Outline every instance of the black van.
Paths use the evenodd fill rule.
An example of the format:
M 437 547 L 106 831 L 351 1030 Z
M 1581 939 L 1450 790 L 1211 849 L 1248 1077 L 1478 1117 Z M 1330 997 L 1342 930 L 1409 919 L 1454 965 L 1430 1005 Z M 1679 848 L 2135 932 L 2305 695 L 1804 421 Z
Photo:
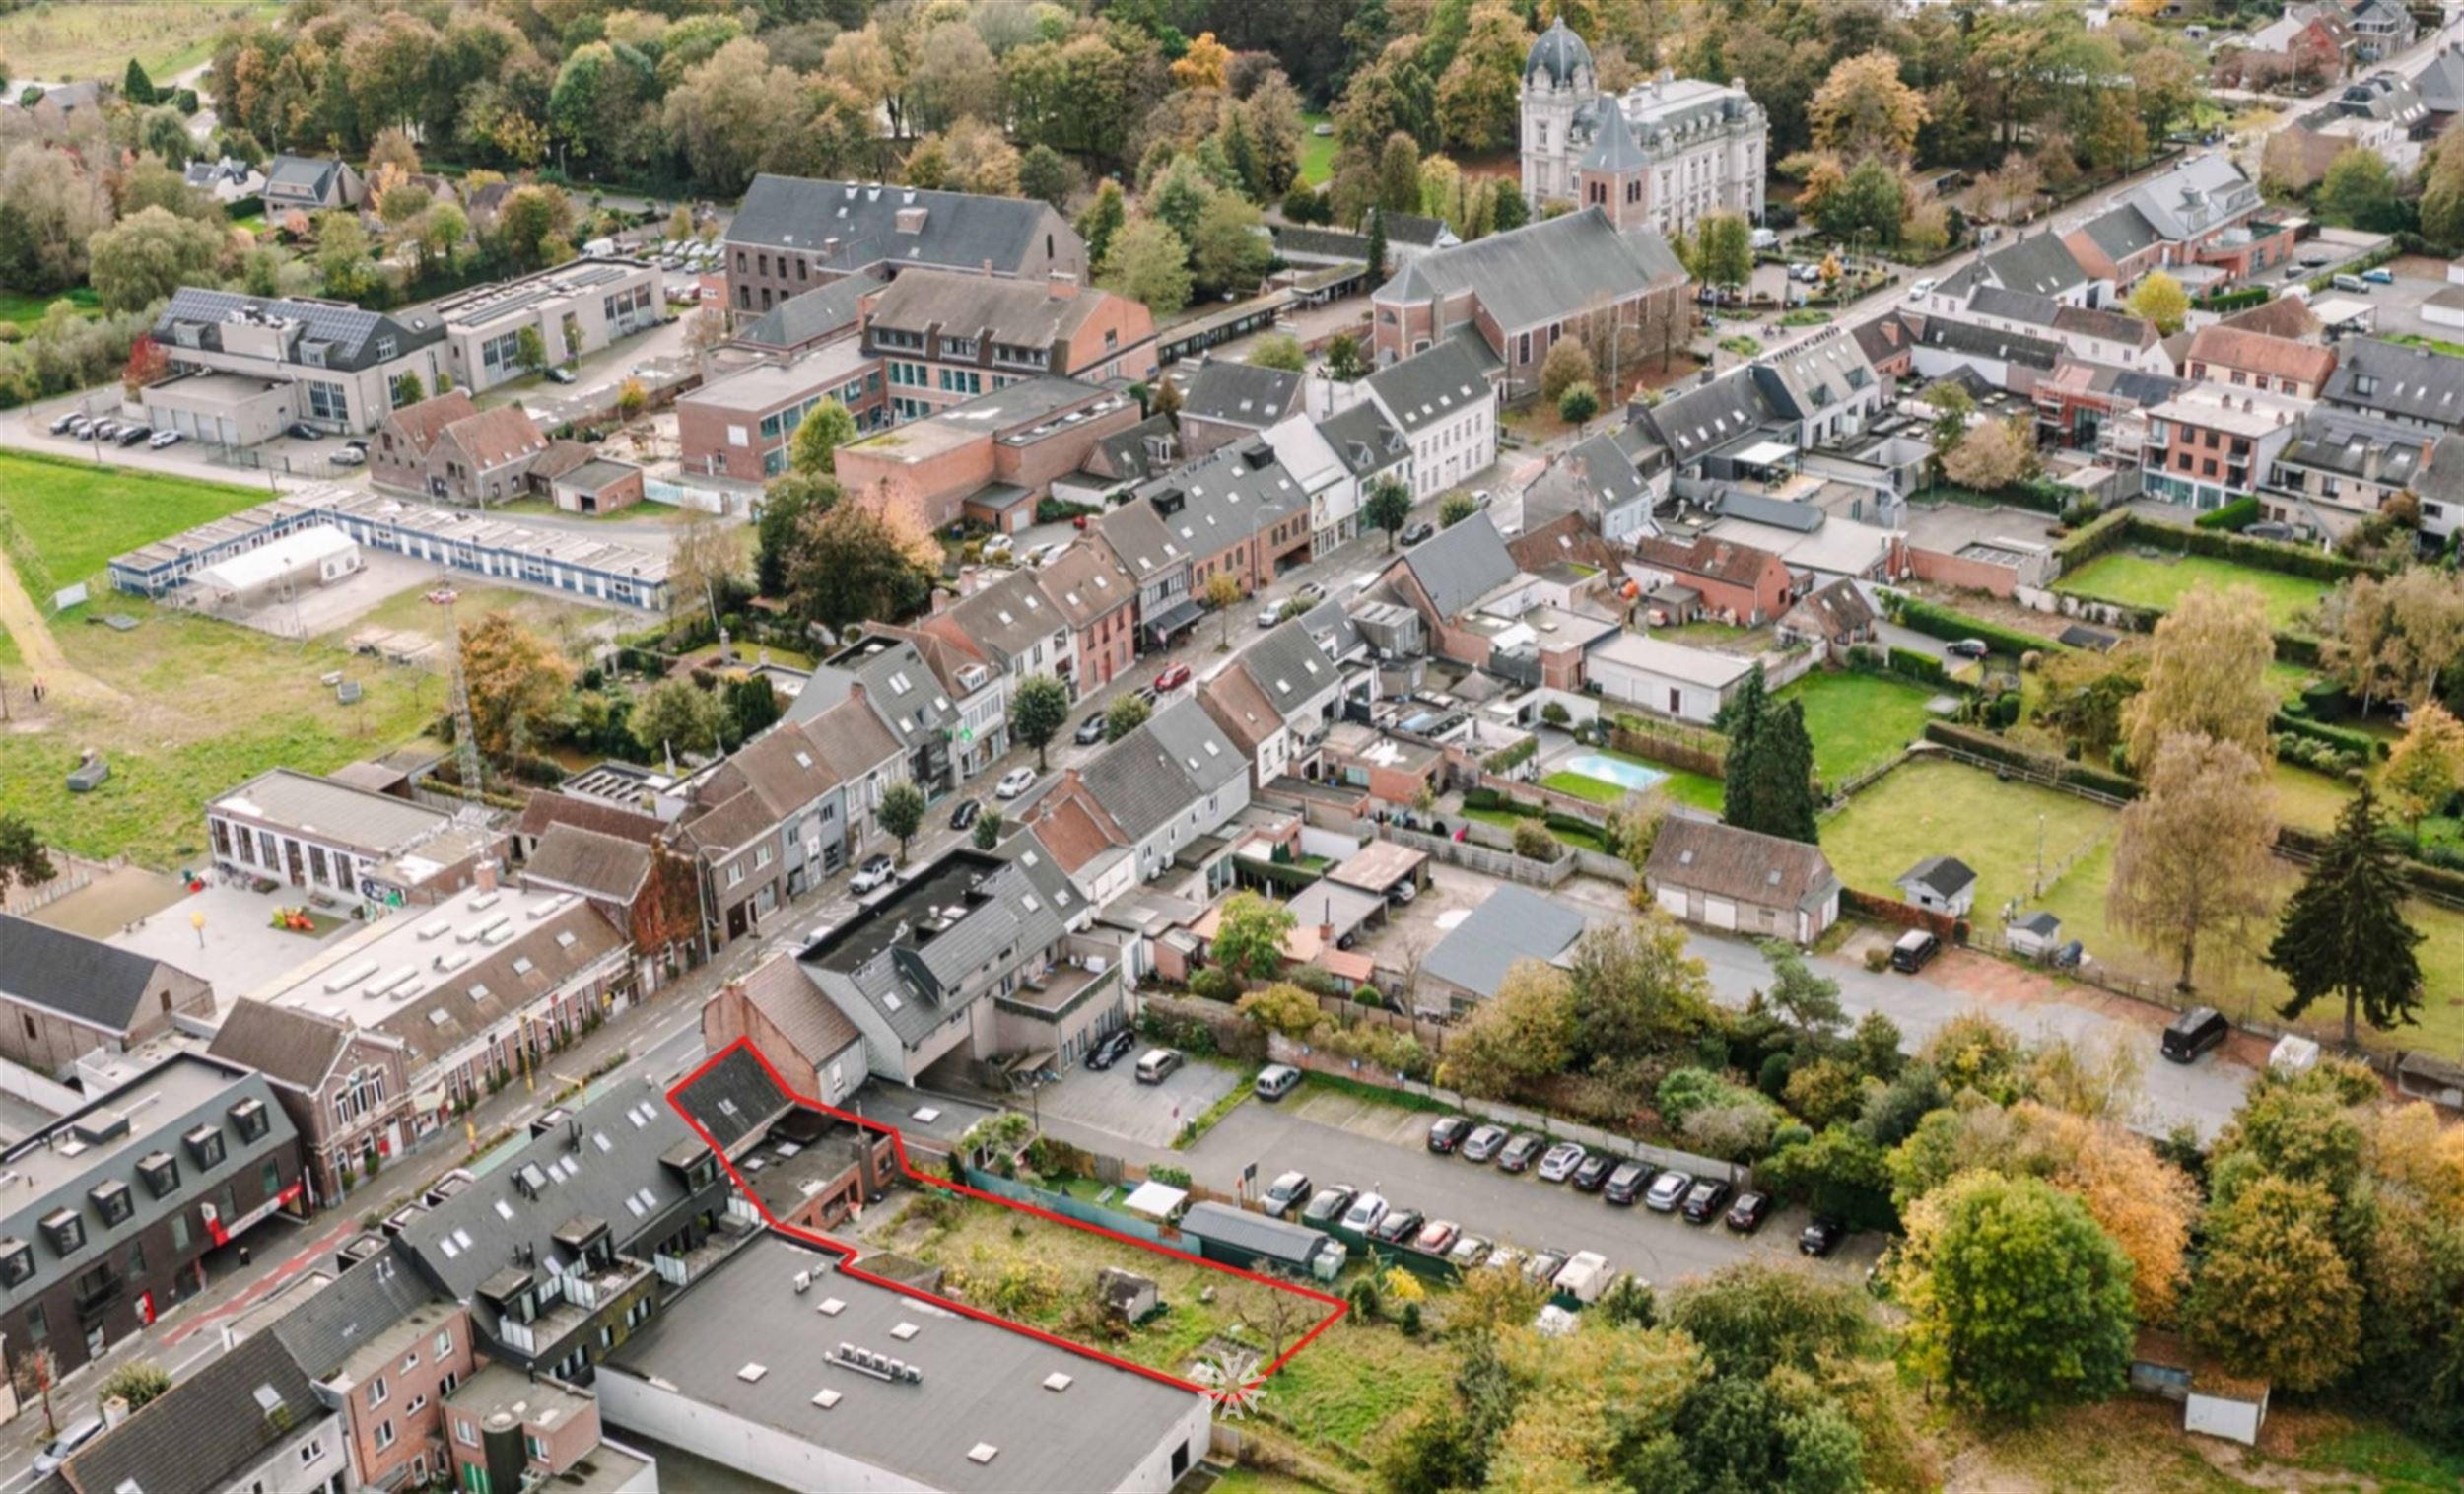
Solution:
M 2201 1053 L 2222 1045 L 2229 1034 L 2229 1024 L 2217 1010 L 2198 1006 L 2180 1015 L 2164 1030 L 2161 1040 L 2161 1053 L 2167 1060 L 2186 1064 L 2195 1060 Z
M 1940 952 L 1941 944 L 1939 937 L 1930 931 L 1922 929 L 1909 929 L 1893 944 L 1889 962 L 1893 969 L 1906 973 L 1916 973 Z

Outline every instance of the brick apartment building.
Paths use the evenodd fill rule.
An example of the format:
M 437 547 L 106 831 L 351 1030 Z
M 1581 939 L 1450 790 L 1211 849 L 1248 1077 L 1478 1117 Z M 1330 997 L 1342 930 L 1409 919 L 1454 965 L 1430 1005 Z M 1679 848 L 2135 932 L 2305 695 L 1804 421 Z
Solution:
M 1145 305 L 1108 291 L 1080 286 L 1075 274 L 1056 270 L 1039 282 L 920 269 L 907 272 L 867 300 L 862 338 L 865 350 L 881 361 L 894 419 L 919 419 L 1030 379 L 1048 376 L 1101 382 L 1114 379 L 1149 380 L 1157 371 L 1154 321 Z
M 787 299 L 860 272 L 895 276 L 917 269 L 939 269 L 1040 282 L 1056 271 L 1085 278 L 1090 271 L 1084 241 L 1063 217 L 1042 201 L 764 174 L 755 177 L 728 226 L 725 245 L 728 308 L 738 316 L 768 311 Z

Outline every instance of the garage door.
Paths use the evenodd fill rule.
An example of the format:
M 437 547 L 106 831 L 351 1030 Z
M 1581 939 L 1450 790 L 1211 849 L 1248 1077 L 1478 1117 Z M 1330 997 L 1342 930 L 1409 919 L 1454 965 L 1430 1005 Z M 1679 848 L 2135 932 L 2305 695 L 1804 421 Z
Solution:
M 1689 913 L 1687 895 L 1680 889 L 1663 887 L 1656 893 L 1656 901 L 1661 910 L 1679 919 L 1685 918 Z
M 1705 902 L 1705 922 L 1712 927 L 1724 929 L 1734 929 L 1737 925 L 1737 910 L 1733 901 L 1706 897 Z

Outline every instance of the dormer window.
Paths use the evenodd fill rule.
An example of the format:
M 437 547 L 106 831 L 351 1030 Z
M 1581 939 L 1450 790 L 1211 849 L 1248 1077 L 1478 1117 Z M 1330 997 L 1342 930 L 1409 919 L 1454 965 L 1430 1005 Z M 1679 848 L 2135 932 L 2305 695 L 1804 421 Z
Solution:
M 124 1181 L 113 1179 L 97 1185 L 89 1191 L 89 1198 L 106 1227 L 116 1227 L 134 1216 L 134 1192 Z
M 267 1108 L 262 1100 L 252 1098 L 234 1105 L 229 1113 L 243 1142 L 253 1142 L 266 1135 L 270 1127 L 270 1120 Z
M 210 1123 L 198 1125 L 185 1135 L 184 1141 L 193 1159 L 201 1170 L 210 1170 L 220 1165 L 225 1158 L 225 1143 L 220 1129 Z
M 35 1274 L 35 1263 L 30 1243 L 13 1238 L 0 1239 L 0 1286 L 14 1288 L 31 1279 Z
M 137 1166 L 139 1178 L 144 1182 L 153 1197 L 160 1199 L 175 1191 L 180 1184 L 177 1160 L 167 1152 L 157 1151 L 139 1159 Z
M 63 1207 L 55 1210 L 40 1221 L 39 1227 L 46 1241 L 58 1256 L 67 1256 L 82 1249 L 85 1242 L 85 1233 L 82 1219 L 74 1210 Z

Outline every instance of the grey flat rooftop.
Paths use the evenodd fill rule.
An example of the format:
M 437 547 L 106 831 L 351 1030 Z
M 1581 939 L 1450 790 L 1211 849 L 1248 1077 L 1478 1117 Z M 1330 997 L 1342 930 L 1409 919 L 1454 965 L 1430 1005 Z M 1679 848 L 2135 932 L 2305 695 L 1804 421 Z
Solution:
M 638 1329 L 601 1371 L 665 1382 L 684 1396 L 934 1489 L 986 1494 L 1116 1488 L 1190 1416 L 1192 1393 L 1034 1338 L 823 1267 L 838 1257 L 772 1233 L 747 1246 L 710 1273 L 689 1300 Z M 900 1359 L 922 1370 L 919 1384 L 893 1384 L 831 1361 L 842 1342 Z M 806 1269 L 818 1273 L 808 1292 L 796 1294 L 791 1277 Z M 996 1451 L 984 1462 L 969 1454 L 980 1443 Z M 1046 1388 L 1055 1375 L 1069 1377 L 1064 1389 Z M 835 1392 L 834 1405 L 815 1403 Z

